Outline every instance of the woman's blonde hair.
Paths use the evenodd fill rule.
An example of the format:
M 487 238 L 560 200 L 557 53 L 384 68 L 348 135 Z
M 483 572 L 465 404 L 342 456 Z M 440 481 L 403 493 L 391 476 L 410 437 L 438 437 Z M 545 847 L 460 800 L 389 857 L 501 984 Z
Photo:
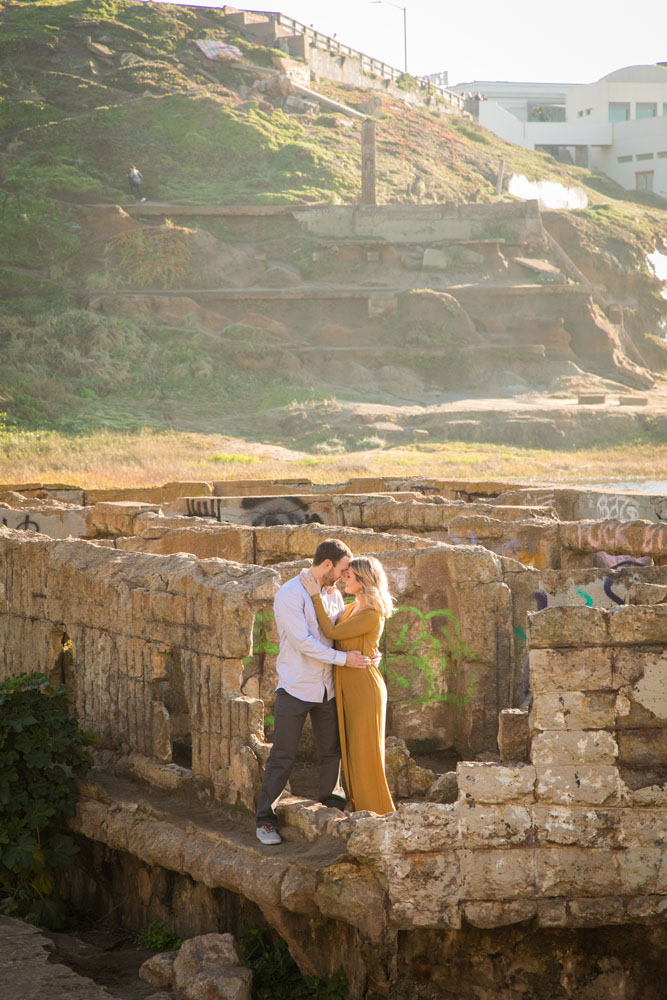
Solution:
M 389 592 L 387 578 L 383 567 L 379 560 L 371 556 L 365 557 L 361 556 L 351 560 L 349 566 L 361 584 L 368 606 L 378 611 L 386 618 L 393 613 L 393 600 Z

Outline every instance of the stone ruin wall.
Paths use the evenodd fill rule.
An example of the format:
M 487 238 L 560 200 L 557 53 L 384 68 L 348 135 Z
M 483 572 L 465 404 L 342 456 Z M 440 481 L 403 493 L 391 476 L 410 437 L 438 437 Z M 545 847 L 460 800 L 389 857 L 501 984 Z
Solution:
M 435 747 L 455 747 L 463 759 L 457 768 L 458 798 L 448 804 L 409 800 L 391 817 L 339 816 L 297 798 L 278 807 L 289 840 L 330 844 L 329 863 L 303 887 L 303 869 L 293 861 L 269 870 L 254 849 L 231 848 L 235 866 L 221 862 L 205 829 L 195 824 L 183 841 L 175 819 L 144 803 L 137 814 L 136 788 L 121 795 L 93 786 L 84 794 L 75 825 L 86 841 L 150 867 L 193 879 L 203 893 L 230 892 L 259 907 L 265 919 L 285 937 L 304 968 L 328 976 L 342 961 L 353 984 L 352 996 L 366 995 L 369 975 L 387 980 L 376 996 L 399 996 L 390 981 L 409 953 L 430 964 L 432 982 L 445 982 L 452 969 L 442 934 L 454 934 L 464 952 L 476 929 L 521 934 L 651 924 L 660 950 L 667 907 L 663 841 L 667 822 L 667 587 L 662 498 L 475 484 L 383 482 L 385 496 L 336 487 L 280 491 L 244 507 L 249 484 L 218 484 L 209 491 L 171 488 L 168 497 L 104 498 L 89 506 L 55 508 L 44 490 L 1 509 L 1 516 L 33 519 L 36 526 L 0 527 L 0 677 L 38 669 L 72 681 L 78 719 L 101 737 L 100 772 L 144 780 L 144 786 L 252 809 L 266 752 L 262 713 L 271 711 L 276 639 L 269 610 L 276 590 L 311 554 L 320 539 L 334 533 L 359 551 L 382 557 L 399 604 L 406 608 L 387 629 L 384 650 L 389 692 L 388 732 L 416 746 L 427 737 Z M 165 911 L 146 872 L 144 916 Z M 75 527 L 81 539 L 46 536 Z M 295 509 L 302 523 L 266 524 L 267 519 L 293 519 Z M 628 566 L 613 566 L 613 554 L 631 556 Z M 72 640 L 73 664 L 68 665 L 62 644 Z M 191 768 L 178 754 L 191 743 Z

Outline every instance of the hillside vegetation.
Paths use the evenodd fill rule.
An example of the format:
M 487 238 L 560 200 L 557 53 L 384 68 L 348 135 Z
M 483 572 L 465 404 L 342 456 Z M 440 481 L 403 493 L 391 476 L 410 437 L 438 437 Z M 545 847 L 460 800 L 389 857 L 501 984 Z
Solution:
M 132 162 L 140 166 L 149 200 L 173 204 L 235 204 L 351 203 L 358 199 L 360 182 L 360 123 L 321 108 L 309 114 L 290 114 L 266 92 L 249 89 L 279 54 L 250 43 L 225 26 L 222 11 L 119 0 L 38 0 L 13 4 L 0 0 L 0 323 L 0 406 L 13 426 L 74 434 L 99 428 L 131 431 L 144 427 L 253 435 L 257 431 L 256 414 L 291 403 L 326 397 L 326 389 L 285 362 L 278 347 L 241 337 L 232 346 L 184 319 L 176 325 L 149 316 L 100 315 L 82 307 L 85 289 L 174 287 L 197 272 L 206 239 L 229 246 L 248 239 L 222 224 L 199 220 L 197 229 L 166 225 L 148 235 L 121 234 L 106 242 L 86 229 L 86 206 L 94 203 L 125 204 L 129 199 L 125 177 Z M 645 259 L 667 233 L 665 209 L 651 197 L 635 198 L 605 178 L 503 142 L 466 117 L 449 115 L 436 103 L 416 109 L 384 96 L 378 123 L 378 198 L 383 203 L 411 201 L 493 201 L 500 159 L 509 173 L 583 187 L 590 207 L 569 217 L 568 253 L 581 262 L 599 258 L 599 269 L 641 284 L 635 308 L 650 332 L 654 367 L 667 367 L 655 330 L 663 308 Z M 312 254 L 308 241 L 288 230 L 276 236 L 273 250 L 309 274 Z M 243 65 L 208 62 L 193 41 L 213 37 L 238 45 L 244 56 Z M 363 107 L 369 92 L 323 83 L 321 92 L 352 107 Z M 270 365 L 260 363 L 269 348 L 274 351 Z M 250 363 L 234 364 L 241 354 Z

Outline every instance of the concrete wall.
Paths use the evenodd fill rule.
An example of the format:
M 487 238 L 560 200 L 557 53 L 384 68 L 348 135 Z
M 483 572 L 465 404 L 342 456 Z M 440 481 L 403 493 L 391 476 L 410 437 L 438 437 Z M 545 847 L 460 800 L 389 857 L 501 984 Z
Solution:
M 508 242 L 532 244 L 543 240 L 544 236 L 537 202 L 502 202 L 488 205 L 452 205 L 414 206 L 391 205 L 371 207 L 355 207 L 341 206 L 294 211 L 296 217 L 308 232 L 321 237 L 350 239 L 357 238 L 390 240 L 397 243 L 455 241 L 502 237 Z

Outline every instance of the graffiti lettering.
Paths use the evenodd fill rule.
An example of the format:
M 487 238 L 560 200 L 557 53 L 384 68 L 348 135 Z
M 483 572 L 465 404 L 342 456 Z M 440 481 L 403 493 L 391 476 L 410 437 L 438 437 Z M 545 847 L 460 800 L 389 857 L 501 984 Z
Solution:
M 638 499 L 622 495 L 609 495 L 603 494 L 597 497 L 589 496 L 582 498 L 581 505 L 581 516 L 605 520 L 611 519 L 626 520 L 636 520 L 639 516 Z
M 187 512 L 187 516 L 194 517 L 207 517 L 214 518 L 220 522 L 221 520 L 221 499 L 210 497 L 208 498 L 186 498 Z
M 545 591 L 540 589 L 535 591 L 532 595 L 536 602 L 537 606 L 537 610 L 543 610 L 547 607 L 548 603 L 548 596 Z
M 441 609 L 424 614 L 415 606 L 397 606 L 393 616 L 416 616 L 419 630 L 415 636 L 410 634 L 414 619 L 409 617 L 401 624 L 398 634 L 392 641 L 390 649 L 386 628 L 381 640 L 382 659 L 380 669 L 386 678 L 406 690 L 413 687 L 419 679 L 426 686 L 423 694 L 409 699 L 408 703 L 425 705 L 440 702 L 448 702 L 460 707 L 467 705 L 472 697 L 476 681 L 475 677 L 469 678 L 464 694 L 444 693 L 439 690 L 444 674 L 449 671 L 454 676 L 459 665 L 464 659 L 469 663 L 475 661 L 475 653 L 462 641 L 459 621 L 450 609 Z M 268 631 L 275 614 L 267 608 L 256 615 L 253 627 L 252 654 L 243 659 L 244 674 L 243 685 L 251 678 L 261 673 L 263 656 L 277 654 L 280 648 L 269 638 Z
M 667 526 L 663 523 L 651 523 L 641 526 L 628 521 L 610 520 L 600 524 L 582 523 L 577 527 L 577 548 L 582 551 L 601 551 L 632 554 L 638 553 L 662 556 L 667 552 Z
M 251 522 L 252 526 L 270 526 L 292 524 L 324 523 L 319 514 L 309 512 L 307 504 L 298 497 L 285 496 L 276 498 L 250 497 L 242 498 L 241 507 L 253 514 Z
M 296 497 L 283 497 L 271 498 L 257 497 L 243 498 L 231 508 L 229 500 L 223 503 L 223 498 L 218 497 L 186 498 L 187 517 L 213 518 L 219 522 L 242 523 L 254 526 L 268 526 L 292 524 L 324 523 L 319 514 L 310 512 L 306 503 Z
M 462 642 L 459 621 L 450 609 L 441 609 L 424 614 L 415 606 L 399 606 L 395 609 L 393 622 L 402 613 L 417 617 L 420 627 L 417 636 L 411 636 L 411 620 L 404 622 L 390 650 L 386 649 L 386 630 L 383 639 L 383 656 L 381 667 L 386 677 L 406 689 L 412 687 L 418 675 L 426 686 L 423 695 L 411 699 L 410 703 L 423 705 L 438 702 L 449 702 L 461 707 L 466 706 L 472 697 L 476 679 L 472 676 L 467 684 L 465 694 L 443 693 L 439 690 L 444 673 L 451 670 L 454 675 L 457 667 L 464 659 L 471 663 L 475 658 L 474 652 Z M 444 619 L 447 624 L 438 624 L 439 619 Z M 428 625 L 436 626 L 433 631 Z
M 625 600 L 615 593 L 612 589 L 613 579 L 606 577 L 603 583 L 603 588 L 605 593 L 610 599 L 610 600 L 619 605 L 625 605 Z
M 14 530 L 32 531 L 36 533 L 40 533 L 40 528 L 38 523 L 31 519 L 26 513 L 24 520 L 16 525 Z M 2 520 L 3 525 L 9 527 L 8 520 L 5 516 Z

